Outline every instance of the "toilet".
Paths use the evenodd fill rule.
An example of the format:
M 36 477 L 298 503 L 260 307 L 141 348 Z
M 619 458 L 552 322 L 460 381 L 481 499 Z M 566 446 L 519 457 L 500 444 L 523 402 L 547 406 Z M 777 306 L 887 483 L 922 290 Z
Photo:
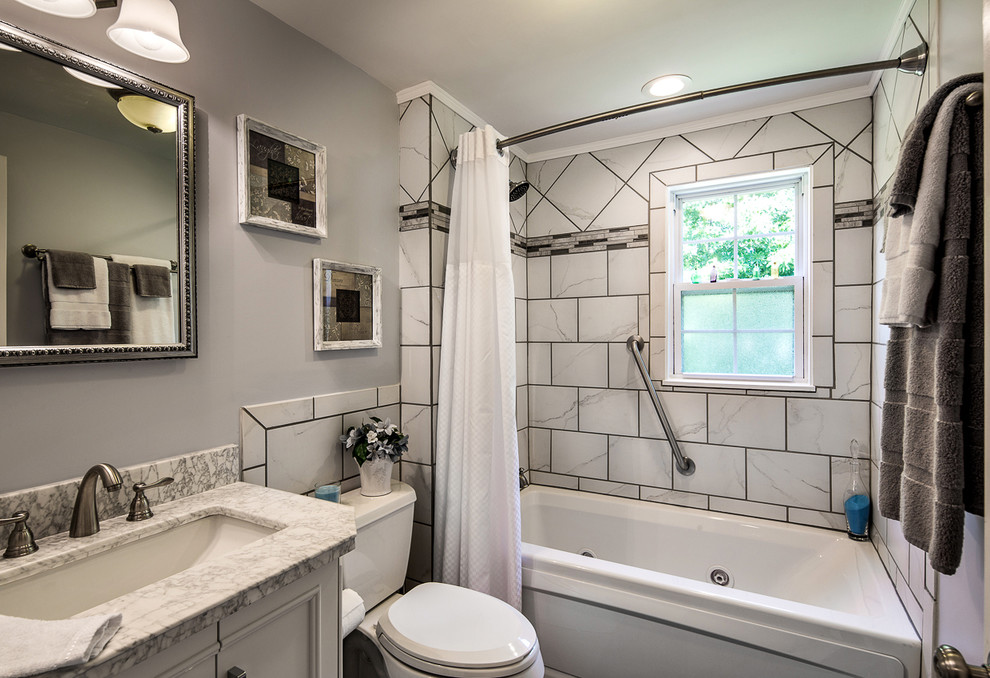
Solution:
M 415 492 L 410 486 L 393 480 L 391 493 L 378 497 L 365 497 L 357 490 L 343 494 L 340 503 L 354 508 L 357 533 L 355 549 L 340 559 L 345 600 L 354 597 L 346 588 L 356 592 L 367 610 L 362 621 L 345 637 L 343 650 L 344 678 L 544 678 L 544 667 L 534 626 L 515 608 L 487 594 L 443 583 L 424 583 L 404 595 L 395 594 L 404 584 L 412 533 Z M 344 609 L 344 622 L 350 617 Z

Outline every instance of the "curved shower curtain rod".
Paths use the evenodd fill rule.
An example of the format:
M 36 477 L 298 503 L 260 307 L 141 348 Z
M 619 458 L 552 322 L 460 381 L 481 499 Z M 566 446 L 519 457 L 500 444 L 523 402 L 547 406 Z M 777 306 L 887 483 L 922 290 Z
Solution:
M 893 68 L 920 76 L 924 74 L 928 58 L 928 44 L 922 41 L 922 44 L 903 53 L 900 57 L 887 60 L 814 71 L 787 76 L 783 76 L 691 93 L 652 102 L 643 103 L 565 122 L 501 140 L 495 145 L 499 150 L 528 141 L 561 132 L 638 113 L 727 94 L 757 89 L 770 86 L 794 83 L 803 81 Z

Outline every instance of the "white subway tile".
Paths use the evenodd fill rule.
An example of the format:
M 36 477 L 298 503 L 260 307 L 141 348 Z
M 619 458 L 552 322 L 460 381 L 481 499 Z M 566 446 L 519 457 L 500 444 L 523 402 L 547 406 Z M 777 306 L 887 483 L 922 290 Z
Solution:
M 537 342 L 544 341 L 575 341 L 579 340 L 578 331 L 578 299 L 555 299 L 553 300 L 532 300 L 528 302 L 529 340 Z
M 579 416 L 580 430 L 585 431 L 623 435 L 635 433 L 639 429 L 638 416 L 638 391 L 582 388 L 579 391 Z
M 790 450 L 838 456 L 850 456 L 850 444 L 856 441 L 864 452 L 868 452 L 870 432 L 869 421 L 869 402 L 863 402 L 819 399 L 787 398 L 787 426 L 788 446 Z
M 558 343 L 552 345 L 551 374 L 551 383 L 555 386 L 571 386 L 604 387 L 608 386 L 608 344 L 600 343 Z
M 738 447 L 730 447 L 692 443 L 685 443 L 681 445 L 684 456 L 694 461 L 696 466 L 694 474 L 689 476 L 682 475 L 675 470 L 673 474 L 673 487 L 677 490 L 740 498 L 745 498 L 745 449 Z
M 563 387 L 530 386 L 530 411 L 529 422 L 530 426 L 577 430 L 578 416 L 578 389 Z
M 608 288 L 607 293 L 612 296 L 620 295 L 649 294 L 649 249 L 645 247 L 612 250 L 607 252 L 608 272 Z
M 337 416 L 283 427 L 268 431 L 268 486 L 290 492 L 303 493 L 311 491 L 319 485 L 339 481 L 343 476 L 340 438 L 341 432 L 341 417 Z
M 413 287 L 428 286 L 430 282 L 430 233 L 428 227 L 416 230 L 402 231 L 399 235 L 400 252 L 399 265 L 399 287 Z
M 527 259 L 527 274 L 528 280 L 527 284 L 528 294 L 528 299 L 545 299 L 550 297 L 550 256 L 544 256 L 542 257 L 532 257 Z
M 872 228 L 866 227 L 838 229 L 835 234 L 835 285 L 868 285 L 872 283 L 873 241 Z
M 608 479 L 623 483 L 633 483 L 657 487 L 670 488 L 672 483 L 671 475 L 673 466 L 670 445 L 665 441 L 631 437 L 609 436 L 608 463 Z
M 585 298 L 578 300 L 578 341 L 589 342 L 625 341 L 630 335 L 638 333 L 639 325 L 639 304 L 637 296 L 622 296 L 618 297 L 607 297 Z
M 319 418 L 337 415 L 349 412 L 374 408 L 379 405 L 379 393 L 377 388 L 370 388 L 351 391 L 322 395 L 314 397 L 314 417 Z M 397 398 L 394 402 L 398 402 Z
M 551 441 L 551 468 L 554 473 L 604 479 L 607 478 L 608 436 L 557 430 L 553 430 Z
M 430 287 L 415 287 L 401 289 L 401 323 L 400 340 L 403 345 L 430 345 L 431 312 L 430 298 Z
M 829 460 L 826 456 L 751 449 L 747 451 L 747 498 L 756 501 L 820 510 L 828 510 L 830 490 Z
M 784 398 L 737 396 L 726 396 L 713 394 L 708 397 L 708 442 L 723 444 L 738 445 L 774 449 L 784 449 L 785 443 Z
M 835 352 L 835 388 L 833 394 L 833 398 L 857 400 L 869 400 L 871 385 L 871 344 L 836 344 L 834 348 Z
M 555 298 L 570 297 L 605 296 L 608 292 L 608 267 L 606 250 L 585 253 L 554 255 L 550 257 L 550 296 Z
M 537 343 L 531 342 L 527 344 L 528 348 L 528 375 L 529 383 L 537 385 L 551 385 L 551 350 L 552 344 L 548 343 Z

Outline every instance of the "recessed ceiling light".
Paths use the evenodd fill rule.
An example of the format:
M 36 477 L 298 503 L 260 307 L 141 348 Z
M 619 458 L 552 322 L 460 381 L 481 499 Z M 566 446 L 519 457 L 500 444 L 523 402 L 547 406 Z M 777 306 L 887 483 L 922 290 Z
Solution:
M 663 97 L 670 96 L 679 92 L 686 88 L 691 81 L 691 78 L 682 74 L 669 74 L 652 79 L 643 86 L 642 91 L 646 95 L 654 97 Z

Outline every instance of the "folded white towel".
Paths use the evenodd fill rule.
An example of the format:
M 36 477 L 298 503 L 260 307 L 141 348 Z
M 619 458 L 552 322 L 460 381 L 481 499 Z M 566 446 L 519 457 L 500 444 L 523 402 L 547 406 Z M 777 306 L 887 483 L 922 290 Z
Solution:
M 365 611 L 364 602 L 358 593 L 348 587 L 342 590 L 341 599 L 341 638 L 345 637 L 355 629 L 363 620 L 365 616 Z
M 144 297 L 132 292 L 131 299 L 131 343 L 147 345 L 162 344 L 172 344 L 177 342 L 177 328 L 173 301 L 176 297 L 176 276 L 172 275 L 172 297 Z M 130 265 L 137 264 L 146 264 L 171 268 L 171 262 L 167 260 L 128 255 L 110 254 L 113 261 Z
M 0 615 L 0 678 L 18 678 L 56 669 L 85 663 L 98 655 L 121 626 L 122 614 L 111 614 L 64 620 L 34 620 Z
M 46 282 L 50 306 L 49 321 L 52 329 L 75 330 L 79 329 L 86 330 L 109 329 L 111 325 L 109 306 L 109 285 L 107 260 L 97 257 L 93 257 L 96 276 L 96 287 L 92 289 L 63 288 L 55 286 L 52 276 L 52 266 L 46 265 Z

